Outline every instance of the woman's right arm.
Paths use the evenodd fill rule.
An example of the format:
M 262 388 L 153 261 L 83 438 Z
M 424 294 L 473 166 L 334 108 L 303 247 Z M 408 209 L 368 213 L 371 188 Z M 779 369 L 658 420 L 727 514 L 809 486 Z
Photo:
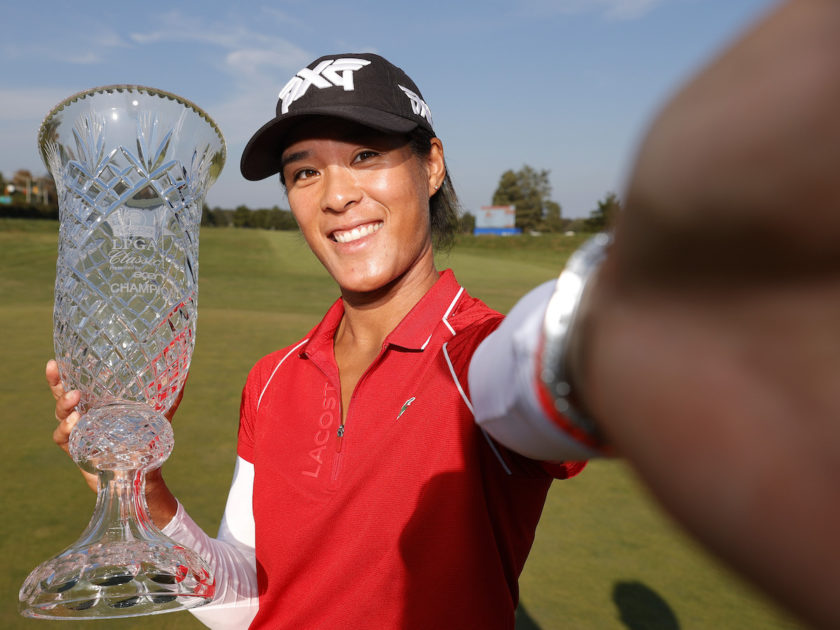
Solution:
M 233 478 L 224 514 L 217 538 L 211 538 L 192 520 L 180 504 L 172 521 L 163 528 L 164 534 L 194 551 L 211 565 L 216 581 L 216 593 L 212 603 L 190 610 L 198 620 L 214 630 L 233 630 L 247 627 L 257 612 L 258 598 L 254 537 L 255 528 L 251 504 L 254 474 L 253 464 L 237 456 Z
M 251 502 L 253 482 L 253 465 L 238 456 L 225 511 L 217 538 L 211 538 L 193 521 L 168 488 L 159 468 L 146 474 L 146 499 L 153 522 L 170 538 L 194 551 L 210 565 L 216 582 L 216 592 L 212 603 L 190 610 L 198 620 L 214 630 L 231 630 L 247 627 L 258 610 L 258 593 L 254 544 L 254 523 Z M 47 382 L 56 401 L 55 414 L 58 424 L 53 434 L 53 441 L 69 455 L 69 436 L 81 416 L 75 408 L 79 401 L 79 391 L 64 392 L 56 362 L 50 359 L 46 367 Z M 81 471 L 91 490 L 97 491 L 97 475 Z M 166 414 L 170 422 L 181 398 Z

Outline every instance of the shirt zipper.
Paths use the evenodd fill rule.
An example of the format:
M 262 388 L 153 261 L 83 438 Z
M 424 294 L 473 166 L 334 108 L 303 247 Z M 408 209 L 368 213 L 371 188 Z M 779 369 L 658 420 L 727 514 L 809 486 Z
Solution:
M 341 420 L 336 432 L 337 437 L 336 444 L 336 449 L 331 478 L 332 483 L 336 483 L 339 475 L 342 456 L 343 440 L 346 429 L 345 427 L 347 418 L 349 417 L 349 408 L 352 402 L 353 397 L 352 395 L 348 406 L 347 415 Z
M 384 343 L 377 356 L 368 368 L 362 375 L 356 385 L 348 403 L 347 413 L 338 426 L 337 433 L 336 455 L 334 462 L 331 478 L 332 483 L 336 483 L 339 474 L 342 455 L 343 440 L 346 430 L 346 422 L 349 417 L 349 411 L 352 406 L 355 395 L 370 371 L 376 367 L 381 360 L 386 347 Z
M 334 484 L 337 480 L 339 472 L 342 455 L 342 450 L 343 438 L 345 430 L 345 425 L 343 420 L 337 429 L 337 442 L 336 453 L 332 471 L 331 480 Z

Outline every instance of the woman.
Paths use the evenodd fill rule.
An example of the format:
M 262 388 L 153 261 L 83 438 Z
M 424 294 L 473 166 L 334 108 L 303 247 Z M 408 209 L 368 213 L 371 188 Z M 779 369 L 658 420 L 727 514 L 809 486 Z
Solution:
M 243 392 L 235 476 L 218 540 L 210 539 L 192 522 L 157 473 L 147 480 L 147 500 L 152 518 L 169 536 L 199 552 L 214 566 L 219 594 L 213 604 L 194 613 L 213 627 L 243 627 L 255 613 L 253 628 L 423 628 L 444 627 L 513 628 L 518 581 L 551 480 L 576 474 L 582 465 L 540 462 L 503 447 L 475 425 L 466 375 L 474 349 L 501 323 L 502 316 L 468 295 L 450 272 L 435 269 L 433 241 L 447 242 L 456 224 L 456 197 L 446 170 L 442 143 L 434 134 L 430 111 L 416 85 L 404 72 L 376 54 L 323 56 L 298 73 L 281 92 L 276 117 L 256 133 L 244 151 L 240 168 L 248 180 L 280 174 L 293 213 L 310 248 L 336 282 L 341 295 L 320 323 L 298 343 L 262 358 L 251 371 Z M 561 436 L 567 455 L 581 458 L 590 451 Z M 61 423 L 55 440 L 64 445 L 73 421 Z M 65 416 L 75 399 L 69 393 L 58 402 Z M 543 430 L 555 442 L 560 431 L 546 426 Z M 49 376 L 59 394 L 56 374 Z

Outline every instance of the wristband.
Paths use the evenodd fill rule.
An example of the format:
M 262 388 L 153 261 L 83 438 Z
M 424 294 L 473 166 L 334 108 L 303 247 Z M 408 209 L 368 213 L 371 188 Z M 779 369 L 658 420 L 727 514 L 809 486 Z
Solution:
M 568 349 L 579 306 L 587 284 L 606 256 L 607 249 L 613 240 L 608 233 L 599 233 L 585 243 L 571 255 L 556 284 L 554 292 L 549 301 L 543 321 L 541 345 L 537 354 L 537 380 L 538 398 L 543 409 L 555 423 L 575 438 L 586 445 L 604 451 L 606 445 L 596 423 L 572 403 L 573 395 L 571 379 L 568 369 Z

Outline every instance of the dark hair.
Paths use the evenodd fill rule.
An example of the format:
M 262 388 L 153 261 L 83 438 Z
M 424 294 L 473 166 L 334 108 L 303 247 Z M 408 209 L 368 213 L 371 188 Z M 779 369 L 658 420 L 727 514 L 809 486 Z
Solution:
M 440 187 L 429 200 L 431 232 L 433 244 L 437 251 L 447 251 L 452 246 L 459 223 L 459 215 L 460 205 L 448 169 L 444 162 L 445 176 Z M 409 134 L 409 141 L 412 152 L 419 157 L 424 158 L 428 156 L 431 150 L 431 140 L 434 136 L 428 130 L 418 127 Z

